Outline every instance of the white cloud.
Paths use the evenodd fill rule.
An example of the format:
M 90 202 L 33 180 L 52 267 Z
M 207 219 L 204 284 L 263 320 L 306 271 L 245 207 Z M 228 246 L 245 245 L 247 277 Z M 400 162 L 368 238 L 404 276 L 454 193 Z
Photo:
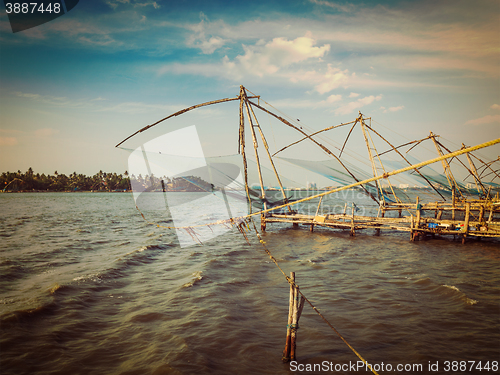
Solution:
M 203 54 L 212 54 L 216 50 L 224 45 L 228 41 L 218 36 L 209 35 L 211 34 L 207 30 L 208 28 L 212 28 L 208 19 L 203 12 L 200 12 L 200 16 L 201 20 L 199 24 L 184 26 L 189 29 L 194 33 L 187 39 L 186 43 L 188 47 L 201 49 Z M 220 24 L 218 21 L 216 24 Z
M 18 144 L 18 141 L 16 137 L 0 137 L 0 146 L 13 146 Z
M 394 112 L 400 111 L 400 110 L 404 109 L 404 106 L 398 106 L 396 107 L 389 107 L 387 110 L 385 107 L 381 107 L 382 110 L 383 108 L 383 113 Z
M 359 97 L 360 94 L 358 93 L 351 92 L 349 96 L 349 98 L 352 98 Z
M 310 2 L 319 5 L 328 7 L 338 11 L 345 12 L 350 12 L 354 10 L 355 8 L 353 4 L 347 4 L 343 5 L 332 2 L 320 0 L 310 0 Z
M 143 2 L 145 3 L 136 2 L 134 5 L 134 7 L 138 7 L 153 6 L 154 9 L 159 9 L 160 7 L 160 5 L 155 1 L 151 1 L 153 2 Z
M 330 49 L 330 45 L 326 44 L 320 47 L 315 47 L 316 41 L 312 38 L 310 33 L 306 33 L 305 37 L 299 37 L 293 40 L 288 40 L 285 38 L 275 38 L 266 44 L 262 39 L 253 45 L 243 45 L 244 55 L 239 55 L 232 61 L 226 56 L 223 60 L 223 64 L 226 70 L 226 74 L 228 73 L 235 77 L 242 77 L 248 74 L 261 77 L 278 73 L 280 70 L 280 75 L 289 79 L 293 82 L 312 79 L 317 80 L 316 72 L 290 71 L 283 70 L 294 64 L 306 61 L 306 60 L 323 57 Z
M 382 95 L 375 96 L 371 95 L 346 104 L 336 109 L 335 112 L 336 115 L 343 115 L 352 113 L 355 110 L 363 107 L 374 102 L 374 101 L 378 101 L 382 99 Z
M 305 72 L 300 70 L 294 73 L 289 75 L 292 82 L 304 81 L 311 84 L 314 84 L 314 88 L 318 93 L 323 94 L 331 91 L 339 87 L 346 87 L 350 79 L 355 76 L 355 74 L 349 75 L 348 69 L 344 70 L 334 67 L 328 63 L 326 72 L 313 70 Z
M 476 126 L 485 124 L 496 123 L 500 123 L 500 115 L 489 115 L 476 119 L 470 120 L 465 123 L 467 125 L 471 125 Z
M 327 98 L 326 102 L 329 103 L 333 103 L 341 100 L 342 98 L 342 96 L 340 95 L 331 95 Z
M 133 5 L 133 7 L 142 7 L 151 6 L 155 9 L 159 9 L 160 7 L 156 1 L 147 1 L 143 2 L 139 1 L 135 1 L 132 4 L 130 0 L 107 0 L 106 3 L 107 4 L 114 10 L 116 10 L 120 4 L 125 5 Z
M 500 109 L 500 105 L 496 104 L 494 104 L 489 108 L 497 110 Z

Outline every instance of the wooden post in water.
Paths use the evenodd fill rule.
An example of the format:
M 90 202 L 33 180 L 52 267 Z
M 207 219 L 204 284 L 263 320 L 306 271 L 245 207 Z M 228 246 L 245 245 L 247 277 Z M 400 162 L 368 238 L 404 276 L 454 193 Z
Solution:
M 304 306 L 305 301 L 304 297 L 300 297 L 299 288 L 294 286 L 290 283 L 289 313 L 288 318 L 287 330 L 287 334 L 285 347 L 283 354 L 282 361 L 287 362 L 296 360 L 296 347 L 298 323 Z M 290 272 L 290 279 L 295 283 L 295 272 Z
M 419 198 L 417 195 L 416 200 L 416 228 L 418 228 L 420 224 L 421 208 L 420 204 L 419 203 Z
M 410 225 L 411 241 L 413 242 L 415 240 L 414 236 L 413 223 L 414 221 L 413 216 L 410 212 L 411 217 L 410 220 Z
M 485 204 L 481 204 L 480 207 L 479 218 L 479 222 L 483 222 L 484 218 L 485 208 Z
M 283 353 L 282 362 L 290 362 L 291 336 L 291 328 L 293 315 L 294 297 L 294 286 L 290 284 L 289 310 L 287 326 L 287 331 L 285 347 Z M 295 272 L 290 272 L 290 279 L 295 282 Z
M 351 227 L 350 236 L 355 236 L 354 221 L 354 212 L 355 208 L 354 207 L 354 203 L 352 203 L 352 207 L 351 212 L 352 210 L 351 223 Z
M 462 244 L 464 244 L 466 240 L 467 235 L 469 230 L 469 225 L 470 207 L 470 203 L 466 203 L 465 205 L 466 207 L 464 225 L 464 233 L 462 239 Z
M 455 189 L 453 186 L 452 193 L 452 219 L 454 222 L 455 218 Z

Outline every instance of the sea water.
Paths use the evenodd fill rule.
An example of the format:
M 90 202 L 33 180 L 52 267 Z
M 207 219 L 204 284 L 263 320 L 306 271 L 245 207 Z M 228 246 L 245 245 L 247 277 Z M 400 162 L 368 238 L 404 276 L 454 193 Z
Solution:
M 297 363 L 282 363 L 288 312 L 289 286 L 285 278 L 268 256 L 254 234 L 247 232 L 249 244 L 238 230 L 232 229 L 206 242 L 186 247 L 179 246 L 175 231 L 149 225 L 136 209 L 131 193 L 25 193 L 0 195 L 0 373 L 7 374 L 236 374 L 351 373 L 359 358 L 306 303 L 297 332 Z M 348 231 L 315 228 L 313 234 L 306 228 L 293 229 L 291 224 L 269 224 L 263 240 L 286 274 L 294 270 L 302 292 L 360 355 L 382 373 L 443 374 L 499 373 L 492 367 L 500 358 L 500 248 L 498 240 L 470 240 L 464 245 L 452 238 L 410 242 L 409 233 L 364 231 L 351 238 Z M 339 198 L 330 205 L 344 207 L 344 201 Z M 356 367 L 356 373 L 371 373 L 364 368 Z M 377 211 L 366 202 L 367 211 Z

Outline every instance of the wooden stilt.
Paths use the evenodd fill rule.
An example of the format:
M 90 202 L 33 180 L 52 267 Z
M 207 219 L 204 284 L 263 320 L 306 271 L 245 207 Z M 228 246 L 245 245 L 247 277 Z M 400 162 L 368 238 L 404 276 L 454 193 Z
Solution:
M 354 217 L 354 203 L 352 203 L 352 210 L 351 225 L 351 229 L 350 234 L 351 236 L 355 236 Z
M 410 224 L 410 231 L 411 237 L 410 237 L 412 242 L 414 241 L 414 237 L 413 224 L 413 215 L 411 215 Z
M 293 295 L 294 297 L 293 306 L 293 310 L 291 328 L 290 360 L 293 361 L 296 359 L 296 346 L 298 319 L 298 313 L 299 297 L 298 288 L 296 287 L 295 286 Z
M 469 230 L 469 226 L 470 208 L 470 203 L 466 203 L 465 206 L 466 210 L 465 214 L 464 227 L 464 233 L 462 239 L 462 244 L 465 244 L 467 235 Z
M 296 352 L 297 332 L 299 320 L 304 306 L 305 301 L 304 297 L 300 296 L 299 288 L 292 285 L 290 286 L 289 311 L 287 329 L 287 335 L 285 347 L 283 354 L 282 361 L 287 362 L 296 360 Z M 295 283 L 295 272 L 290 272 L 290 279 Z
M 293 285 L 290 286 L 289 309 L 286 340 L 285 347 L 283 353 L 282 362 L 290 362 L 291 338 L 291 326 L 293 317 L 294 297 L 294 293 L 295 293 Z M 290 272 L 290 279 L 295 282 L 295 272 Z
M 452 219 L 454 222 L 455 218 L 455 200 L 456 202 L 455 195 L 455 189 L 453 186 L 452 191 Z
M 416 222 L 415 227 L 418 228 L 419 228 L 420 224 L 421 208 L 420 204 L 419 203 L 419 198 L 417 195 L 416 200 Z

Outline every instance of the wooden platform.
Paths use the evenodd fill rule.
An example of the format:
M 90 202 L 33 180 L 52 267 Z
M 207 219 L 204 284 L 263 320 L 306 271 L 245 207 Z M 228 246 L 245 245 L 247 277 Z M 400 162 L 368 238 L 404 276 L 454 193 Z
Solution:
M 377 217 L 355 215 L 354 207 L 351 207 L 351 213 L 316 215 L 307 215 L 296 213 L 284 213 L 278 214 L 270 213 L 262 218 L 262 229 L 265 230 L 268 223 L 290 223 L 297 227 L 301 225 L 307 225 L 312 232 L 315 226 L 325 227 L 335 229 L 349 230 L 351 235 L 355 235 L 356 231 L 368 229 L 410 232 L 412 240 L 416 240 L 423 236 L 429 235 L 434 236 L 461 236 L 464 242 L 468 236 L 479 237 L 500 237 L 500 201 L 497 194 L 496 198 L 479 200 L 467 200 L 451 203 L 436 202 L 423 204 L 416 203 L 412 204 L 393 204 L 381 208 L 382 214 Z M 395 210 L 399 211 L 399 217 L 384 217 L 385 213 Z M 402 216 L 403 212 L 409 213 L 409 216 Z

